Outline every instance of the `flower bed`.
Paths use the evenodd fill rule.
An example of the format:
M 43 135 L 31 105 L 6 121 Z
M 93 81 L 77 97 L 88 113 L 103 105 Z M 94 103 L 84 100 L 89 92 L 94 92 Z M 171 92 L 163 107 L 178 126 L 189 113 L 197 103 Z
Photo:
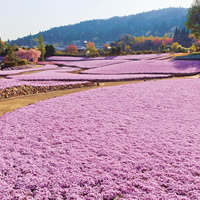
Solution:
M 198 61 L 182 61 L 162 60 L 156 60 L 148 61 L 144 60 L 146 61 L 136 61 L 128 62 L 121 64 L 117 64 L 110 66 L 101 67 L 101 68 L 87 70 L 81 73 L 96 74 L 123 74 L 140 73 L 157 74 L 155 73 L 162 74 L 182 74 L 199 73 L 200 71 L 200 62 Z
M 10 70 L 4 70 L 0 71 L 0 76 L 3 76 L 14 75 L 26 72 L 36 71 L 43 70 L 47 70 L 56 69 L 59 67 L 56 65 L 44 65 L 46 66 L 31 68 L 26 69 Z
M 56 61 L 52 62 L 52 64 L 68 66 L 69 67 L 76 67 L 86 69 L 96 68 L 106 66 L 122 63 L 129 62 L 126 60 L 93 60 L 89 61 L 76 61 L 72 62 L 62 61 Z
M 87 58 L 83 57 L 77 57 L 63 56 L 53 56 L 48 58 L 45 60 L 50 61 L 74 61 L 87 60 Z
M 97 89 L 56 98 L 25 107 L 16 111 L 6 114 L 0 118 L 0 138 L 2 142 L 0 146 L 0 168 L 1 176 L 0 199 L 23 199 L 27 198 L 40 199 L 102 199 L 107 200 L 120 198 L 125 200 L 130 199 L 142 200 L 153 199 L 189 199 L 198 200 L 200 195 L 199 173 L 200 159 L 200 127 L 199 123 L 200 117 L 199 101 L 200 97 L 200 85 L 198 79 L 185 80 L 175 80 L 150 82 Z
M 26 81 L 104 81 L 117 81 L 136 80 L 149 79 L 160 78 L 164 78 L 171 77 L 171 75 L 155 75 L 145 74 L 133 75 L 135 74 L 129 75 L 97 75 L 83 74 L 79 74 L 63 73 L 62 71 L 58 70 L 52 70 L 50 71 L 38 72 L 38 73 L 23 75 L 9 76 L 6 78 L 12 79 Z
M 15 79 L 0 79 L 0 90 L 4 89 L 18 86 L 22 85 L 33 86 L 52 86 L 65 85 L 74 84 L 85 83 L 88 81 L 74 82 L 58 81 L 22 81 Z
M 135 60 L 140 59 L 138 60 L 149 59 L 155 59 L 171 55 L 167 53 L 163 54 L 149 54 L 133 55 L 117 56 L 98 57 L 94 58 L 77 57 L 63 56 L 53 56 L 48 58 L 47 61 L 80 61 L 97 60 Z

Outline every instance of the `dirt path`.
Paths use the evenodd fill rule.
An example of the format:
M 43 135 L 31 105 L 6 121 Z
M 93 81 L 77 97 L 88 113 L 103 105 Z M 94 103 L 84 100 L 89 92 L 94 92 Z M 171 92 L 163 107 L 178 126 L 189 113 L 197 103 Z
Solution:
M 67 90 L 57 91 L 44 93 L 32 95 L 19 97 L 15 98 L 12 98 L 0 101 L 0 116 L 8 112 L 10 112 L 22 107 L 42 101 L 48 99 L 66 95 L 79 92 L 98 88 L 114 86 L 126 84 L 135 83 L 144 82 L 145 80 L 134 80 L 136 81 L 130 81 L 116 82 L 112 82 L 98 83 L 98 85 L 90 87 L 84 88 L 69 89 Z M 200 78 L 200 75 L 196 75 L 194 76 L 181 77 L 169 78 L 165 78 L 167 79 L 171 79 L 196 78 Z M 147 80 L 145 81 L 157 81 L 162 79 L 152 79 L 151 80 Z

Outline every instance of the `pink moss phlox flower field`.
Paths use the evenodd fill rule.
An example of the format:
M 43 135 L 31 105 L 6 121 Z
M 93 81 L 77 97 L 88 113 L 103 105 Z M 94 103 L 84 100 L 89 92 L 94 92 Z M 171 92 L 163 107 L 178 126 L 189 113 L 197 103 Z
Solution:
M 121 64 L 117 64 L 103 67 L 94 69 L 87 70 L 81 73 L 101 74 L 116 74 L 141 73 L 173 73 L 177 74 L 182 73 L 196 73 L 200 72 L 200 62 L 198 61 L 182 61 L 162 60 L 152 60 L 150 61 L 144 60 L 140 61 L 136 61 L 128 62 Z
M 10 79 L 0 79 L 0 90 L 12 87 L 23 85 L 23 82 L 19 81 L 20 80 Z
M 200 194 L 200 110 L 199 102 L 200 96 L 200 83 L 199 79 L 154 81 L 86 91 L 37 103 L 6 114 L 0 117 L 0 199 L 32 199 L 39 200 L 43 199 L 92 200 L 109 200 L 114 199 L 133 200 L 199 200 Z
M 130 55 L 120 56 L 116 56 L 104 57 L 101 59 L 116 60 L 144 60 L 153 59 L 157 59 L 165 57 L 171 55 L 169 54 L 142 54 L 140 55 Z M 95 58 L 93 59 L 99 59 L 97 58 L 99 57 Z
M 166 53 L 164 54 L 150 54 L 134 55 L 117 56 L 100 57 L 92 58 L 78 57 L 62 56 L 53 56 L 48 58 L 47 61 L 81 61 L 98 60 L 133 60 L 137 59 L 141 60 L 146 59 L 156 59 L 164 57 L 171 55 Z
M 22 81 L 15 79 L 0 79 L 0 90 L 13 87 L 24 85 L 31 86 L 50 86 L 67 85 L 72 85 L 86 83 L 86 81 L 78 82 L 73 81 L 69 82 L 59 81 Z
M 50 61 L 76 61 L 87 60 L 87 58 L 81 57 L 77 57 L 63 56 L 53 56 L 48 58 L 45 60 Z
M 0 76 L 14 75 L 17 74 L 25 72 L 28 72 L 42 70 L 49 70 L 58 68 L 58 66 L 56 65 L 44 65 L 46 66 L 32 68 L 17 70 L 6 70 L 0 71 Z
M 53 70 L 38 72 L 33 74 L 19 75 L 13 76 L 9 76 L 6 78 L 25 81 L 37 80 L 40 81 L 47 81 L 51 80 L 56 81 L 111 81 L 130 80 L 134 80 L 148 78 L 163 78 L 170 77 L 170 75 L 161 75 L 141 74 L 137 75 L 133 74 L 131 75 L 125 74 L 119 75 L 121 74 L 115 75 L 102 75 L 82 74 L 78 74 L 66 73 L 59 69 L 60 70 Z
M 52 64 L 63 65 L 71 67 L 75 67 L 87 69 L 95 68 L 100 67 L 112 65 L 117 64 L 125 63 L 126 62 L 130 62 L 127 60 L 92 60 L 90 61 L 76 61 L 72 62 L 62 61 L 56 61 L 52 62 Z
M 28 81 L 27 83 L 27 80 L 24 84 L 24 85 L 39 86 L 52 86 L 67 85 L 73 85 L 87 83 L 87 81 L 72 81 L 68 82 L 60 81 Z

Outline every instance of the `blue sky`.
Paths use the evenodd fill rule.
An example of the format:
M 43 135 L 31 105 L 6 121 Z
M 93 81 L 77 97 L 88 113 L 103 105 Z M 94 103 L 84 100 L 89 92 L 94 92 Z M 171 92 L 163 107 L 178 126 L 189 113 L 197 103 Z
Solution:
M 57 0 L 0 0 L 1 9 L 0 10 L 0 37 L 4 40 L 10 39 L 14 39 L 25 36 L 31 33 L 34 34 L 40 31 L 48 30 L 50 28 L 59 26 L 64 25 L 72 24 L 87 20 L 94 19 L 102 19 L 109 18 L 115 16 L 121 16 L 138 13 L 146 11 L 155 10 L 162 8 L 173 7 L 182 7 L 189 8 L 193 0 L 124 0 Z

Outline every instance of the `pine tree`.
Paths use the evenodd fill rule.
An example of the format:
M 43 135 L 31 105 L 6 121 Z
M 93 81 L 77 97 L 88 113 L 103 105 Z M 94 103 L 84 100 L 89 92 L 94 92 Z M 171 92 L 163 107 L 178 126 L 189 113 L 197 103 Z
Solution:
M 176 28 L 173 40 L 173 42 L 177 42 L 184 47 L 190 47 L 192 45 L 192 41 L 189 37 L 189 32 L 185 27 L 181 29 L 177 28 Z
M 197 38 L 199 37 L 200 39 L 200 0 L 194 0 L 194 1 L 192 5 L 190 9 L 189 7 L 187 18 L 186 27 L 192 31 L 196 37 Z
M 41 52 L 41 61 L 44 61 L 44 57 L 46 52 L 45 45 L 43 41 L 43 38 L 41 34 L 40 34 L 38 38 L 39 44 L 39 46 L 38 47 Z

